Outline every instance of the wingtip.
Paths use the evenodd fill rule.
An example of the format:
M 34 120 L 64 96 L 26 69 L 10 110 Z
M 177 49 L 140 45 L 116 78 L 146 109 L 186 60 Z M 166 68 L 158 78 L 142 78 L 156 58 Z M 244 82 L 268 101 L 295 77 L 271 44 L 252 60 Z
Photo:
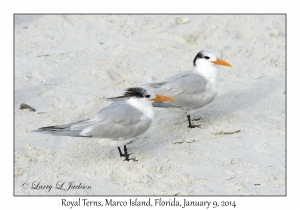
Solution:
M 106 98 L 106 101 L 121 101 L 127 99 L 123 96 L 120 96 L 116 97 Z

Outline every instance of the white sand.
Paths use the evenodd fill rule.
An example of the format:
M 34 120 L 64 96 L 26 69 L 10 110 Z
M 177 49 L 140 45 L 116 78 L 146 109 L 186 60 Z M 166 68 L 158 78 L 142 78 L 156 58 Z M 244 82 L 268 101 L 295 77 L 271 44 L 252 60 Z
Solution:
M 270 15 L 199 15 L 108 15 L 60 16 L 17 16 L 15 20 L 15 195 L 285 195 L 285 17 Z M 149 82 L 158 82 L 173 74 L 191 69 L 194 57 L 202 49 L 212 50 L 218 57 L 232 64 L 234 68 L 220 67 L 219 94 L 215 101 L 194 113 L 192 118 L 203 117 L 199 122 L 202 126 L 198 129 L 188 129 L 184 113 L 156 109 L 156 118 L 151 129 L 137 140 L 128 146 L 129 150 L 138 161 L 125 162 L 119 156 L 117 148 L 101 147 L 94 139 L 51 136 L 29 132 L 40 127 L 67 123 L 91 116 L 110 103 L 104 98 L 121 95 L 123 89 Z M 91 189 L 57 190 L 35 190 L 29 188 L 37 180 L 42 185 L 54 185 L 59 181 L 72 182 L 77 185 L 91 186 Z M 36 113 L 20 109 L 20 103 L 25 103 L 36 109 Z M 240 132 L 229 135 L 217 135 L 218 131 L 228 132 L 240 130 Z M 23 181 L 28 181 L 29 189 L 20 188 Z

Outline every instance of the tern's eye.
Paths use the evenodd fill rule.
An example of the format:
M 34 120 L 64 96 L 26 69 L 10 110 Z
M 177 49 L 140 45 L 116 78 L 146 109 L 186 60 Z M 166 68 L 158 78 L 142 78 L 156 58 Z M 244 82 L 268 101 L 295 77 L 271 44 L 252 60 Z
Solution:
M 146 98 L 150 98 L 150 95 L 145 95 Z
M 204 58 L 208 60 L 210 57 L 208 56 L 204 56 Z

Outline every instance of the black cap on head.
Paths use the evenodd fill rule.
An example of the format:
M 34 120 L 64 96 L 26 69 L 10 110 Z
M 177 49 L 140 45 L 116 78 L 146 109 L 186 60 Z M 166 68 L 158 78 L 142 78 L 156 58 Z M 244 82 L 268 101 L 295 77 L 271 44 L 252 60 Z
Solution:
M 196 68 L 196 63 L 197 59 L 203 59 L 207 60 L 214 59 L 215 57 L 215 55 L 211 52 L 207 50 L 201 50 L 196 56 L 193 61 L 193 64 Z
M 138 87 L 132 87 L 134 88 L 129 88 L 125 90 L 125 92 L 123 96 L 114 97 L 110 98 L 106 98 L 111 101 L 126 100 L 126 98 L 136 97 L 137 98 L 150 98 L 150 96 L 146 91 L 144 88 Z
M 193 61 L 193 65 L 196 66 L 196 60 L 199 58 L 204 58 L 204 56 L 202 52 L 200 51 L 196 56 Z
M 150 97 L 147 93 L 147 92 L 144 88 L 138 87 L 132 87 L 134 88 L 130 88 L 126 89 L 126 92 L 124 93 L 124 97 L 131 97 L 144 98 L 144 97 L 148 98 Z

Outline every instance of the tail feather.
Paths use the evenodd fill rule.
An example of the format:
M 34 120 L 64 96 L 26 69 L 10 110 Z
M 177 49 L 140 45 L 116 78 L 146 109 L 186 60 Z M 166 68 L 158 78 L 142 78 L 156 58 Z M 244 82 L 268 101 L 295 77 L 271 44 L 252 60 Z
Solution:
M 91 136 L 84 136 L 80 135 L 80 133 L 82 130 L 83 129 L 74 130 L 70 130 L 70 126 L 73 124 L 65 124 L 67 125 L 62 125 L 52 126 L 42 127 L 37 130 L 33 130 L 32 132 L 37 132 L 45 134 L 49 134 L 57 136 L 64 136 L 81 137 L 93 137 Z

